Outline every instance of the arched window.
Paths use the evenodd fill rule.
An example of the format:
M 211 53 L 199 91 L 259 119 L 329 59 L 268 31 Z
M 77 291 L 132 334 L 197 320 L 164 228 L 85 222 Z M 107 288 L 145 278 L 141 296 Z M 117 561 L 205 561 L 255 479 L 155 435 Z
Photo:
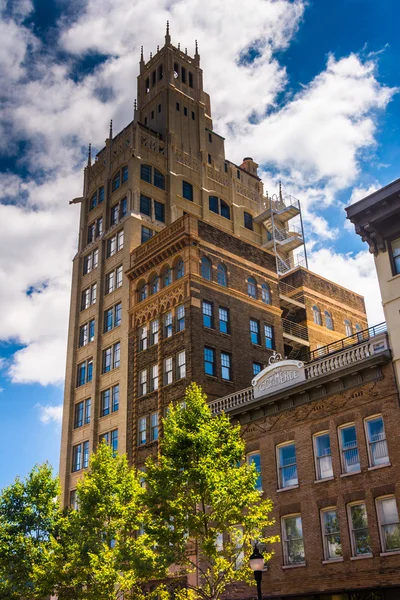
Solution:
M 271 295 L 269 286 L 267 283 L 263 283 L 261 287 L 262 289 L 262 301 L 267 304 L 271 304 Z
M 160 280 L 157 274 L 154 274 L 151 278 L 149 284 L 149 291 L 150 295 L 154 294 L 158 292 L 160 288 Z
M 172 283 L 172 270 L 169 266 L 165 266 L 162 273 L 162 283 L 163 287 L 166 287 Z
M 353 332 L 351 323 L 352 322 L 346 319 L 347 320 L 344 320 L 345 330 L 346 336 L 350 336 L 354 333 Z
M 318 325 L 322 325 L 321 313 L 319 308 L 315 305 L 312 307 L 313 313 L 313 317 L 314 323 Z
M 211 280 L 212 280 L 212 266 L 211 262 L 207 257 L 203 257 L 201 263 L 201 275 L 204 279 Z
M 248 295 L 253 298 L 256 299 L 257 299 L 257 285 L 256 281 L 253 277 L 249 277 L 247 281 L 247 285 Z
M 138 300 L 139 302 L 145 300 L 147 297 L 147 285 L 144 281 L 140 283 L 138 287 Z
M 219 263 L 217 269 L 217 280 L 219 285 L 227 287 L 227 271 L 226 267 L 223 264 Z
M 120 173 L 118 170 L 118 172 L 114 177 L 112 181 L 112 191 L 113 191 L 117 190 L 120 186 Z
M 159 171 L 155 168 L 154 169 L 154 185 L 159 188 L 163 190 L 165 189 L 165 176 Z
M 331 316 L 330 312 L 325 310 L 324 312 L 325 318 L 325 322 L 326 326 L 328 329 L 332 330 L 334 329 L 333 324 L 332 316 Z
M 184 275 L 184 263 L 182 259 L 180 258 L 177 262 L 175 266 L 175 279 L 179 279 L 183 277 Z
M 220 212 L 221 216 L 225 218 L 230 219 L 230 206 L 225 202 L 221 199 L 220 202 Z
M 363 339 L 363 335 L 360 333 L 362 330 L 361 325 L 357 323 L 355 324 L 355 328 L 357 335 L 358 341 L 361 341 Z

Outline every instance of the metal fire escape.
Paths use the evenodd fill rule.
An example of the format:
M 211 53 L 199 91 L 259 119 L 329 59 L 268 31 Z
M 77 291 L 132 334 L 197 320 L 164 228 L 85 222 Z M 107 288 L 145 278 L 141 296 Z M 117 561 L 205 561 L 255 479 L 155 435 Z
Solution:
M 273 251 L 276 261 L 276 268 L 279 279 L 279 294 L 281 307 L 283 312 L 282 317 L 283 334 L 285 345 L 285 352 L 289 358 L 295 358 L 306 353 L 310 345 L 308 339 L 308 329 L 301 323 L 306 321 L 305 305 L 303 292 L 301 287 L 297 288 L 284 282 L 284 277 L 299 267 L 308 268 L 300 201 L 292 196 L 283 197 L 280 185 L 279 195 L 267 196 L 264 202 L 265 210 L 253 220 L 263 225 L 263 248 Z

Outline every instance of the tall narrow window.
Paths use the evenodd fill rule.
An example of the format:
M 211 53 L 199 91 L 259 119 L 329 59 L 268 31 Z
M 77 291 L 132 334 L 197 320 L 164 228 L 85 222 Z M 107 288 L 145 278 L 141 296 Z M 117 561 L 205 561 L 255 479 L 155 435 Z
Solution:
M 164 385 L 168 385 L 172 383 L 173 381 L 173 364 L 172 357 L 169 357 L 164 360 Z
M 260 338 L 260 326 L 259 321 L 252 319 L 250 319 L 250 335 L 251 341 L 253 344 L 260 345 L 261 341 Z
M 254 227 L 253 226 L 253 219 L 252 215 L 246 212 L 244 212 L 244 227 L 252 231 L 253 231 Z
M 206 327 L 212 328 L 213 326 L 213 307 L 212 303 L 207 301 L 203 301 L 202 305 L 203 307 L 203 325 Z
M 342 470 L 345 474 L 349 473 L 360 472 L 360 464 L 355 424 L 349 424 L 341 427 L 339 430 L 339 436 L 341 455 Z
M 247 463 L 250 465 L 254 465 L 255 469 L 257 473 L 257 479 L 255 484 L 255 488 L 260 491 L 262 490 L 261 469 L 261 460 L 260 453 L 258 452 L 254 452 L 252 453 L 247 455 Z
M 84 422 L 85 426 L 87 424 L 90 424 L 91 416 L 91 398 L 88 398 L 85 402 Z
M 83 441 L 83 456 L 82 467 L 84 468 L 88 468 L 89 464 L 89 441 L 85 441 L 84 443 Z
M 152 168 L 150 165 L 142 164 L 140 170 L 140 178 L 144 181 L 150 183 L 151 183 L 152 179 Z
M 117 190 L 120 186 L 120 172 L 118 172 L 114 177 L 112 181 L 112 191 L 113 191 Z
M 172 336 L 173 332 L 173 322 L 172 311 L 170 311 L 165 314 L 164 319 L 164 337 L 167 338 Z
M 213 376 L 215 375 L 215 350 L 211 348 L 207 347 L 204 347 L 204 368 L 205 374 Z
M 391 552 L 400 550 L 400 525 L 396 500 L 394 496 L 390 496 L 383 498 L 379 498 L 376 500 L 378 519 L 380 530 L 381 543 L 383 552 Z
M 82 401 L 75 405 L 74 418 L 74 428 L 78 428 L 82 426 L 83 426 L 84 408 L 84 402 Z
M 284 562 L 287 566 L 305 563 L 305 557 L 301 515 L 297 515 L 291 515 L 282 518 L 282 535 L 284 551 Z
M 348 505 L 348 511 L 350 531 L 351 537 L 352 555 L 355 556 L 367 555 L 371 554 L 370 539 L 367 515 L 366 507 L 364 502 L 359 502 Z
M 147 440 L 147 417 L 139 417 L 138 422 L 138 446 L 146 444 Z
M 219 285 L 226 287 L 227 285 L 227 270 L 224 264 L 219 263 L 217 269 L 217 280 Z
M 168 266 L 164 268 L 162 275 L 162 281 L 163 287 L 165 287 L 169 286 L 172 282 L 172 269 Z
M 122 318 L 122 305 L 121 303 L 117 303 L 114 307 L 114 327 L 116 327 L 120 326 Z
M 262 364 L 257 362 L 253 362 L 253 376 L 255 376 L 259 374 L 263 369 L 263 365 Z
M 165 189 L 165 177 L 161 172 L 156 169 L 154 169 L 154 185 L 159 188 L 163 190 Z
M 231 366 L 231 355 L 225 352 L 221 352 L 221 376 L 223 380 L 232 381 Z
M 248 295 L 252 298 L 257 299 L 257 285 L 256 281 L 253 277 L 249 277 L 247 281 L 247 289 Z
M 157 274 L 156 274 L 151 277 L 149 286 L 151 295 L 156 293 L 159 291 L 160 287 L 160 280 Z
M 150 322 L 150 345 L 154 345 L 158 343 L 159 322 L 158 319 L 155 319 Z
M 221 216 L 225 218 L 230 220 L 230 207 L 226 202 L 221 199 L 220 202 L 220 212 Z
M 139 351 L 142 351 L 147 349 L 148 343 L 148 330 L 146 325 L 139 328 Z
M 79 471 L 82 467 L 82 443 L 72 447 L 72 472 L 74 472 Z
M 107 389 L 101 392 L 100 414 L 100 417 L 102 417 L 110 414 L 111 402 L 110 403 L 111 394 L 110 389 Z
M 336 507 L 332 508 L 326 508 L 321 511 L 321 519 L 323 538 L 324 554 L 325 560 L 337 560 L 342 558 L 342 549 L 341 540 L 338 517 Z
M 314 435 L 314 451 L 316 471 L 316 476 L 317 480 L 325 479 L 333 477 L 332 461 L 330 440 L 329 433 L 325 432 L 322 432 Z
M 176 264 L 175 267 L 175 277 L 177 280 L 183 277 L 184 275 L 184 263 L 182 259 L 179 259 Z
M 322 325 L 321 313 L 319 308 L 317 308 L 319 307 L 315 305 L 312 307 L 313 315 L 313 319 L 315 324 L 318 325 Z
M 263 302 L 267 304 L 271 304 L 271 295 L 269 286 L 267 283 L 263 283 L 261 287 L 262 299 Z
M 223 307 L 219 307 L 219 328 L 220 332 L 227 334 L 231 333 L 230 332 L 229 321 L 229 311 L 228 309 Z
M 154 441 L 158 440 L 158 435 L 159 431 L 158 426 L 158 412 L 153 412 L 150 417 L 150 441 Z
M 213 196 L 209 196 L 209 210 L 217 214 L 219 213 L 218 198 L 219 197 Z
M 201 275 L 204 279 L 208 280 L 212 280 L 212 266 L 211 262 L 207 257 L 203 257 L 201 263 Z
M 155 220 L 156 220 L 163 223 L 165 222 L 165 204 L 162 203 L 155 200 L 154 203 L 154 212 Z
M 185 351 L 182 351 L 177 354 L 177 379 L 182 379 L 186 377 L 186 355 Z
M 189 183 L 190 182 L 182 181 L 182 197 L 190 201 L 193 201 L 193 185 Z
M 145 282 L 141 282 L 138 287 L 138 300 L 139 302 L 145 300 L 147 297 L 147 285 Z
M 158 390 L 158 366 L 157 364 L 150 366 L 150 391 L 154 391 Z
M 185 309 L 183 305 L 179 305 L 176 309 L 176 331 L 179 332 L 184 330 L 185 328 Z
M 144 369 L 139 372 L 139 397 L 141 397 L 147 394 L 147 369 Z
M 126 182 L 128 179 L 128 166 L 124 166 L 122 169 L 122 182 Z
M 142 226 L 141 231 L 141 243 L 144 243 L 153 237 L 153 231 L 150 229 L 144 226 Z
M 371 467 L 387 464 L 389 463 L 389 456 L 383 419 L 381 415 L 370 417 L 365 420 L 365 425 L 367 437 L 369 462 Z
M 347 320 L 344 321 L 345 329 L 346 336 L 350 337 L 353 333 L 352 328 L 351 321 Z
M 113 452 L 114 457 L 115 456 L 118 450 L 118 429 L 114 429 L 116 430 L 111 431 L 111 448 Z
M 104 188 L 103 186 L 99 188 L 98 202 L 99 204 L 103 202 L 104 200 Z
M 392 265 L 392 271 L 393 275 L 395 275 L 400 274 L 400 237 L 398 237 L 390 242 L 390 253 Z
M 265 324 L 264 325 L 265 345 L 267 349 L 273 350 L 274 346 L 274 334 L 273 327 L 269 325 Z
M 333 324 L 333 322 L 331 314 L 329 311 L 325 311 L 324 313 L 325 317 L 325 324 L 328 329 L 332 330 L 334 329 Z
M 193 88 L 193 76 L 192 72 L 189 71 L 188 76 L 189 74 L 189 87 Z
M 119 384 L 113 386 L 111 392 L 112 399 L 111 404 L 112 412 L 114 412 L 118 411 L 119 407 Z
M 290 442 L 277 447 L 277 455 L 279 479 L 279 488 L 282 489 L 289 487 L 298 486 L 298 481 L 296 452 L 295 443 Z
M 151 198 L 148 197 L 142 194 L 140 196 L 140 212 L 145 215 L 150 217 L 152 216 L 151 203 Z

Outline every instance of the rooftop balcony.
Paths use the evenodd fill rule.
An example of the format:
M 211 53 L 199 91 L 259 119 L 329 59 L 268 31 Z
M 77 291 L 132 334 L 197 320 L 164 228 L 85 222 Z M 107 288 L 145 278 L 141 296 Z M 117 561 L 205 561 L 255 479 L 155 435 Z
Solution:
M 356 334 L 313 352 L 312 357 L 305 365 L 305 382 L 298 383 L 284 390 L 284 394 L 289 395 L 292 390 L 296 391 L 303 387 L 308 386 L 314 382 L 318 386 L 324 378 L 340 376 L 341 372 L 357 370 L 357 367 L 369 362 L 375 358 L 384 357 L 388 360 L 389 353 L 386 328 L 385 322 Z M 208 403 L 213 414 L 223 413 L 248 411 L 255 403 L 260 404 L 260 399 L 254 400 L 254 389 L 252 386 Z M 273 394 L 266 397 L 264 402 L 274 402 L 278 394 Z M 325 355 L 320 356 L 323 350 Z
M 278 220 L 282 223 L 284 223 L 300 214 L 300 201 L 291 195 L 278 199 L 265 198 L 264 204 L 265 210 L 253 220 L 259 223 L 263 223 L 271 218 L 271 208 L 274 214 L 274 219 Z
M 285 308 L 290 310 L 294 308 L 297 309 L 305 309 L 304 298 L 304 293 L 302 288 L 297 288 L 290 285 L 282 281 L 279 281 L 279 295 L 281 307 Z

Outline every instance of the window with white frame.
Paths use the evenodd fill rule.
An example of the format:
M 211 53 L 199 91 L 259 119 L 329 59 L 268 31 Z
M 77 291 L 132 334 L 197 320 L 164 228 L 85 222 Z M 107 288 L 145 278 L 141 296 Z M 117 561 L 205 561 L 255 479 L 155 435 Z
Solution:
M 370 539 L 366 506 L 364 502 L 356 502 L 348 505 L 348 516 L 351 540 L 352 554 L 354 557 L 371 554 Z
M 164 385 L 168 385 L 172 383 L 173 381 L 173 362 L 172 357 L 167 357 L 169 358 L 164 359 Z
M 360 464 L 355 423 L 351 423 L 341 426 L 339 429 L 339 438 L 341 458 L 342 472 L 346 474 L 358 472 L 360 471 Z
M 397 504 L 395 496 L 388 496 L 376 499 L 376 503 L 382 550 L 384 552 L 392 552 L 400 550 L 400 527 Z
M 148 330 L 147 325 L 145 325 L 139 328 L 139 351 L 142 351 L 147 349 L 148 341 Z
M 121 230 L 108 239 L 107 242 L 106 257 L 108 258 L 112 256 L 118 252 L 123 248 L 124 233 L 123 230 Z
M 179 305 L 176 309 L 176 330 L 177 332 L 181 331 L 185 329 L 185 308 L 183 305 Z
M 223 380 L 231 381 L 232 377 L 231 360 L 231 355 L 225 352 L 221 352 L 221 376 Z
M 352 328 L 351 321 L 346 319 L 345 321 L 344 319 L 345 330 L 346 336 L 352 336 L 353 333 Z
M 95 336 L 95 319 L 93 319 L 81 326 L 79 330 L 79 347 L 82 347 L 93 341 Z
M 205 327 L 212 328 L 213 326 L 213 305 L 211 302 L 203 300 L 202 304 L 203 318 L 203 324 Z
M 294 442 L 288 442 L 277 447 L 277 456 L 279 480 L 279 488 L 282 489 L 297 486 L 298 484 L 297 462 L 296 457 L 296 448 Z
M 122 286 L 122 279 L 123 269 L 121 264 L 120 266 L 106 274 L 105 279 L 105 294 L 108 294 Z
M 77 388 L 87 383 L 92 381 L 93 371 L 93 359 L 89 359 L 77 365 Z
M 156 391 L 158 388 L 158 366 L 159 365 L 155 364 L 150 367 L 150 391 Z
M 97 284 L 95 283 L 89 287 L 84 290 L 83 290 L 81 298 L 81 310 L 84 310 L 90 306 L 96 303 L 97 293 Z
M 100 417 L 106 416 L 113 412 L 118 411 L 119 407 L 119 383 L 111 388 L 102 391 L 100 397 L 101 402 L 100 405 Z
M 145 416 L 143 417 L 139 417 L 138 422 L 138 446 L 143 445 L 147 443 L 147 417 Z
M 274 348 L 274 331 L 272 326 L 267 324 L 264 324 L 265 345 L 267 349 L 271 349 L 270 350 Z
M 219 328 L 220 332 L 227 334 L 231 333 L 230 332 L 229 319 L 229 309 L 220 306 L 219 309 Z
M 261 341 L 260 336 L 260 325 L 259 321 L 254 319 L 250 319 L 250 336 L 252 344 L 259 345 L 260 345 Z
M 260 452 L 256 451 L 258 452 L 253 452 L 248 454 L 246 458 L 249 465 L 254 465 L 255 469 L 257 473 L 257 479 L 255 484 L 255 488 L 260 491 L 262 490 L 261 467 L 261 461 Z
M 256 278 L 250 277 L 247 280 L 247 291 L 248 295 L 252 298 L 257 299 L 257 283 L 255 279 Z
M 98 266 L 98 250 L 97 248 L 84 257 L 83 262 L 83 273 L 84 275 L 89 273 L 93 270 Z
M 302 519 L 300 514 L 292 514 L 294 515 L 289 515 L 282 518 L 282 535 L 284 554 L 284 564 L 288 566 L 300 564 L 305 564 L 305 558 L 304 543 L 302 525 Z
M 84 401 L 81 401 L 75 404 L 74 411 L 74 428 L 78 428 L 90 423 L 91 398 L 89 398 Z
M 186 355 L 185 351 L 182 351 L 177 354 L 177 379 L 182 379 L 186 377 Z
M 72 472 L 78 471 L 89 466 L 89 441 L 85 441 L 77 445 L 73 446 L 72 451 Z
M 154 345 L 158 343 L 159 322 L 158 319 L 155 319 L 150 322 L 150 345 Z
M 316 473 L 317 480 L 321 480 L 331 478 L 333 477 L 332 460 L 331 450 L 330 437 L 328 432 L 320 432 L 313 436 Z
M 143 396 L 147 394 L 147 369 L 144 369 L 139 372 L 139 397 Z
M 102 373 L 108 372 L 120 366 L 120 342 L 117 342 L 107 349 L 103 350 L 102 357 Z
M 150 441 L 154 441 L 158 440 L 159 429 L 158 424 L 158 412 L 153 412 L 150 417 Z
M 341 559 L 342 555 L 342 549 L 339 523 L 336 506 L 322 509 L 321 512 L 321 521 L 323 540 L 324 556 L 325 560 L 332 560 L 332 561 Z
M 173 320 L 172 311 L 168 311 L 164 316 L 164 338 L 168 338 L 172 336 L 173 332 Z
M 318 325 L 322 325 L 321 311 L 320 310 L 318 306 L 314 305 L 312 308 L 313 314 L 313 319 L 315 324 Z
M 365 419 L 365 428 L 368 446 L 368 451 L 369 463 L 371 467 L 389 464 L 389 458 L 384 423 L 382 415 L 375 415 Z

